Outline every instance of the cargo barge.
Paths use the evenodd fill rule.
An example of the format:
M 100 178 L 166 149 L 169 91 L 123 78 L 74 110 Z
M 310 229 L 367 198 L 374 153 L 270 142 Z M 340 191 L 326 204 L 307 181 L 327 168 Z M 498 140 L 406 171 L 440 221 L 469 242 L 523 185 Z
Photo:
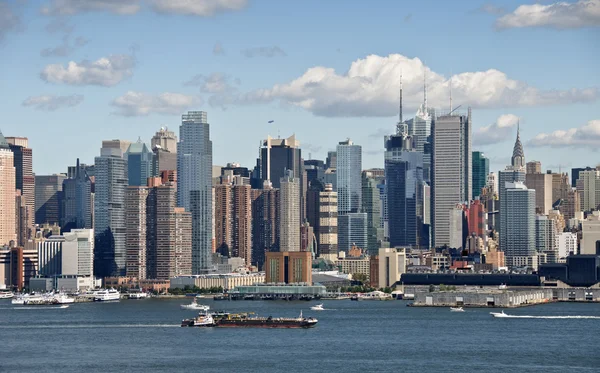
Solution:
M 318 319 L 311 317 L 303 317 L 301 312 L 299 317 L 295 318 L 287 318 L 283 317 L 275 318 L 271 316 L 267 317 L 261 317 L 251 316 L 247 313 L 238 313 L 234 314 L 230 313 L 219 312 L 210 314 L 200 313 L 198 317 L 191 319 L 183 319 L 181 325 L 183 327 L 213 327 L 242 328 L 310 328 L 316 326 Z

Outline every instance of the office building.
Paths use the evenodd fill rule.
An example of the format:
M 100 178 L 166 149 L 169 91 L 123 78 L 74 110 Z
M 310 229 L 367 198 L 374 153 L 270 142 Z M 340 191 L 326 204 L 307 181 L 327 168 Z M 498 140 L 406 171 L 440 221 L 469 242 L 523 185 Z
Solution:
M 136 143 L 132 143 L 129 147 L 125 155 L 128 167 L 128 181 L 129 186 L 145 186 L 147 183 L 147 179 L 155 175 L 153 167 L 154 153 L 139 139 Z
M 472 198 L 475 199 L 480 196 L 482 188 L 486 186 L 489 173 L 489 159 L 485 156 L 483 152 L 478 151 L 474 151 L 472 154 Z
M 69 231 L 72 229 L 93 229 L 93 212 L 94 208 L 92 194 L 92 182 L 87 170 L 86 165 L 81 165 L 78 159 L 73 173 L 69 173 L 69 178 L 63 181 L 63 198 L 64 206 L 61 226 L 63 231 Z
M 54 235 L 45 240 L 37 242 L 38 266 L 38 274 L 43 277 L 66 276 L 93 277 L 94 241 L 94 237 L 93 230 L 87 229 L 75 229 L 70 232 L 66 232 L 61 235 Z
M 38 253 L 36 248 L 30 248 L 14 247 L 10 248 L 6 247 L 0 248 L 0 287 L 4 287 L 21 291 L 29 288 L 29 281 L 37 275 L 38 263 Z M 0 142 L 2 138 L 0 133 Z
M 467 229 L 465 215 L 465 209 L 464 205 L 460 204 L 456 204 L 453 208 L 449 210 L 450 238 L 450 242 L 448 246 L 451 248 L 462 250 L 465 246 L 465 242 L 467 234 Z
M 594 211 L 593 213 L 588 215 L 587 219 L 582 222 L 582 236 L 580 245 L 580 254 L 585 255 L 600 255 L 600 212 Z
M 595 169 L 591 170 L 583 170 L 578 173 L 578 177 L 576 185 L 580 196 L 580 206 L 582 211 L 589 211 L 596 210 L 600 204 L 600 171 Z
M 336 151 L 328 151 L 326 160 L 325 164 L 325 168 L 326 170 L 332 168 L 332 169 L 336 169 L 337 165 L 337 155 Z
M 338 201 L 338 214 L 343 215 L 347 213 L 355 213 L 360 211 L 362 200 L 361 180 L 362 162 L 362 147 L 353 143 L 349 138 L 348 140 L 340 142 L 337 146 L 337 165 L 336 170 Z
M 99 277 L 124 276 L 126 272 L 126 235 L 125 212 L 125 194 L 128 183 L 127 162 L 123 157 L 130 142 L 115 140 L 111 141 L 103 141 L 101 156 L 95 158 L 95 174 L 94 221 L 95 244 L 94 263 L 95 274 Z
M 61 220 L 63 203 L 63 183 L 66 178 L 66 174 L 55 174 L 53 175 L 35 175 L 35 223 L 40 225 L 43 224 L 60 224 Z
M 526 173 L 525 184 L 528 189 L 532 189 L 536 191 L 536 212 L 539 214 L 547 214 L 552 208 L 554 202 L 552 193 L 553 191 L 552 184 L 553 178 L 551 174 L 545 173 Z
M 367 213 L 347 213 L 341 216 L 338 212 L 338 253 L 342 251 L 348 253 L 352 247 L 356 246 L 364 251 L 367 247 L 368 243 L 367 228 Z
M 527 188 L 523 183 L 519 182 L 506 184 L 505 193 L 505 203 L 502 205 L 507 208 L 502 210 L 505 215 L 504 238 L 500 240 L 501 247 L 505 253 L 508 267 L 526 266 L 536 269 L 537 263 L 533 257 L 537 257 L 536 244 L 535 203 L 535 191 Z
M 552 203 L 554 204 L 561 200 L 565 200 L 569 198 L 569 194 L 572 190 L 571 186 L 569 183 L 569 176 L 565 173 L 552 173 L 548 172 L 552 177 Z
M 35 197 L 35 181 L 32 164 L 33 160 L 32 154 L 32 150 L 28 145 L 28 138 L 22 137 L 6 137 L 6 141 L 10 149 L 13 153 L 14 166 L 15 170 L 15 188 L 21 191 L 22 199 L 27 209 L 26 214 L 27 222 L 23 229 L 25 234 L 24 239 L 31 239 L 35 233 L 34 221 L 36 212 Z M 20 245 L 24 245 L 23 241 Z
M 280 251 L 291 252 L 300 251 L 300 180 L 294 176 L 293 171 L 289 170 L 286 177 L 282 177 L 280 181 L 280 211 L 279 215 L 280 229 Z
M 147 253 L 148 249 L 147 244 L 147 205 L 149 188 L 138 186 L 128 186 L 126 190 L 125 201 L 125 209 L 126 213 L 125 217 L 126 231 L 126 276 L 139 279 L 147 279 Z
M 174 131 L 170 131 L 166 126 L 160 128 L 151 139 L 151 149 L 159 148 L 165 151 L 173 154 L 177 154 L 177 137 Z
M 541 162 L 539 161 L 531 161 L 526 163 L 526 173 L 529 174 L 540 174 L 542 173 L 542 169 Z
M 210 126 L 207 121 L 207 113 L 202 111 L 191 111 L 182 116 L 182 123 L 180 127 L 180 139 L 177 149 L 178 166 L 177 171 L 177 205 L 184 208 L 192 213 L 192 273 L 197 274 L 210 271 L 212 267 L 211 258 L 213 241 L 212 232 L 213 212 L 212 197 L 213 193 L 212 186 L 212 142 L 210 138 Z
M 561 232 L 558 236 L 558 255 L 560 260 L 566 260 L 567 257 L 571 255 L 575 255 L 579 254 L 578 247 L 578 239 L 576 233 L 568 232 Z
M 388 287 L 393 287 L 401 278 L 402 274 L 406 273 L 406 250 L 403 248 L 380 248 L 378 256 L 378 273 L 379 277 L 378 286 L 383 288 Z
M 536 230 L 536 249 L 538 253 L 543 253 L 547 251 L 558 251 L 558 245 L 557 241 L 558 231 L 555 220 L 549 218 L 545 215 L 537 215 L 535 220 Z
M 367 213 L 367 247 L 365 248 L 369 255 L 376 255 L 378 251 L 380 242 L 383 241 L 383 229 L 381 226 L 381 202 L 380 191 L 378 186 L 385 178 L 380 176 L 376 177 L 372 171 L 363 171 L 362 176 L 362 212 Z
M 269 180 L 274 188 L 279 188 L 281 179 L 287 176 L 287 170 L 291 170 L 293 177 L 301 179 L 302 175 L 302 164 L 300 142 L 296 140 L 295 134 L 285 139 L 278 138 L 276 139 L 269 136 L 262 143 L 260 150 L 260 166 L 261 180 L 265 181 Z
M 265 275 L 265 283 L 308 284 L 312 284 L 312 263 L 311 252 L 296 252 L 266 252 Z
M 576 190 L 569 188 L 566 194 L 566 198 L 558 201 L 558 209 L 563 215 L 567 221 L 574 218 L 581 210 L 580 199 L 579 201 L 580 194 Z
M 279 215 L 281 211 L 279 206 L 280 202 L 279 189 L 273 189 L 268 182 L 263 189 L 251 189 L 252 227 L 252 264 L 257 266 L 259 269 L 263 269 L 265 258 L 265 253 L 269 251 L 279 251 L 279 238 L 280 220 Z
M 483 203 L 479 200 L 473 200 L 469 205 L 467 210 L 467 214 L 468 234 L 471 235 L 473 234 L 479 237 L 484 237 L 487 235 L 488 225 L 488 214 L 486 209 Z
M 432 199 L 433 246 L 438 247 L 450 244 L 450 238 L 448 212 L 455 204 L 470 201 L 472 197 L 472 171 L 471 130 L 472 124 L 470 108 L 467 115 L 459 115 L 449 114 L 438 117 L 432 124 L 432 185 L 431 189 Z
M 336 259 L 338 255 L 338 231 L 337 192 L 333 191 L 332 184 L 325 184 L 323 191 L 319 193 L 319 219 L 318 256 L 323 259 L 332 261 Z
M 16 241 L 17 237 L 16 232 L 16 206 L 15 189 L 16 181 L 14 161 L 14 155 L 0 131 L 0 208 L 2 212 L 0 215 L 0 245 L 7 245 L 12 241 Z
M 23 246 L 27 243 L 30 230 L 29 208 L 26 204 L 25 198 L 22 196 L 21 191 L 17 189 L 15 192 L 15 214 L 16 236 L 16 246 Z
M 571 171 L 571 184 L 574 188 L 575 187 L 579 178 L 579 175 L 581 171 L 591 171 L 596 170 L 596 168 L 586 167 L 582 168 L 572 168 Z

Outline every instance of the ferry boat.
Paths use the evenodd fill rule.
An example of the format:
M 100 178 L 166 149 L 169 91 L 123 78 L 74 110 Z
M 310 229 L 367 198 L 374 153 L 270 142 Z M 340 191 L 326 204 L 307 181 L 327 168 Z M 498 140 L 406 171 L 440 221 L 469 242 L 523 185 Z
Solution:
M 322 311 L 324 310 L 323 305 L 324 304 L 320 304 L 310 307 L 311 310 L 316 311 Z
M 198 304 L 195 297 L 191 304 L 181 305 L 182 310 L 183 309 L 190 310 L 198 310 L 207 311 L 211 308 L 207 305 Z
M 34 293 L 30 294 L 24 293 L 26 294 L 22 294 L 18 295 L 11 300 L 11 304 L 18 305 L 22 305 L 29 304 L 33 305 L 38 304 L 42 304 L 45 300 L 45 296 L 41 294 Z
M 287 318 L 259 317 L 251 316 L 247 313 L 232 314 L 228 313 L 220 312 L 211 314 L 200 313 L 198 317 L 191 319 L 186 319 L 182 320 L 181 327 L 187 327 L 202 326 L 227 327 L 236 328 L 234 327 L 251 328 L 311 328 L 317 325 L 318 319 L 310 317 L 309 318 L 303 317 L 301 312 L 299 317 L 295 318 Z M 210 325 L 208 316 L 212 317 L 213 325 Z
M 14 295 L 12 292 L 8 291 L 0 291 L 0 299 L 11 299 L 15 296 Z
M 59 294 L 55 294 L 53 298 L 54 304 L 70 304 L 75 302 L 75 298 L 71 297 L 66 294 L 62 293 L 57 293 Z
M 120 292 L 114 289 L 102 289 L 94 293 L 94 301 L 119 301 L 121 296 Z

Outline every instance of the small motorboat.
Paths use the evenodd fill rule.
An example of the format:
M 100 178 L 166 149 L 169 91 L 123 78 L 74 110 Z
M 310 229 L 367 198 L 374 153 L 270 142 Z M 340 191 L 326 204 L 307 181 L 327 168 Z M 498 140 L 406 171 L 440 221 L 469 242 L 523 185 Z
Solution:
M 183 309 L 190 310 L 197 310 L 206 311 L 210 310 L 210 307 L 207 305 L 198 304 L 195 297 L 191 304 L 183 305 L 181 305 L 182 310 Z
M 498 318 L 502 318 L 509 317 L 509 315 L 505 314 L 503 310 L 500 313 L 496 312 L 490 312 L 490 314 L 494 317 Z
M 8 291 L 0 291 L 0 299 L 11 299 L 15 296 L 14 295 L 12 292 Z
M 316 311 L 320 311 L 324 310 L 323 305 L 324 304 L 320 304 L 310 307 L 311 310 Z
M 464 307 L 450 307 L 450 311 L 453 312 L 465 312 L 463 308 Z

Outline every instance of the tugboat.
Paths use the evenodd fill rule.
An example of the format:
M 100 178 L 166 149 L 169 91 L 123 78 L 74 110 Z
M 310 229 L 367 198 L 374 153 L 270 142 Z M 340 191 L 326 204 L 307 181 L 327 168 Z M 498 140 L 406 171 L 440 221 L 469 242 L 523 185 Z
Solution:
M 251 316 L 247 313 L 234 314 L 222 312 L 218 312 L 212 314 L 200 313 L 199 316 L 193 319 L 183 319 L 181 325 L 183 327 L 207 327 L 211 326 L 218 327 L 229 327 L 233 328 L 237 327 L 254 328 L 311 328 L 317 325 L 318 319 L 310 317 L 308 318 L 303 317 L 301 312 L 299 317 L 295 318 L 287 318 L 259 317 Z

